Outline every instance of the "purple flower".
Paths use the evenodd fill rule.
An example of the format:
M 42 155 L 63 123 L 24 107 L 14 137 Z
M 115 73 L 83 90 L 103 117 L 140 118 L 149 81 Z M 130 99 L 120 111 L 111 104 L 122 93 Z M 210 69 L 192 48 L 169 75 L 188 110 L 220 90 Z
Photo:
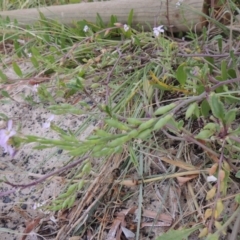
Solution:
M 12 129 L 12 120 L 9 120 L 8 123 L 7 129 L 1 129 L 0 132 L 0 146 L 4 148 L 4 153 L 10 153 L 8 154 L 12 157 L 13 156 L 15 152 L 13 148 L 9 143 L 9 139 L 16 134 L 16 131 Z
M 46 129 L 48 129 L 50 127 L 51 123 L 51 121 L 53 121 L 55 116 L 54 115 L 50 115 L 50 117 L 45 121 L 47 122 L 43 123 L 42 127 Z

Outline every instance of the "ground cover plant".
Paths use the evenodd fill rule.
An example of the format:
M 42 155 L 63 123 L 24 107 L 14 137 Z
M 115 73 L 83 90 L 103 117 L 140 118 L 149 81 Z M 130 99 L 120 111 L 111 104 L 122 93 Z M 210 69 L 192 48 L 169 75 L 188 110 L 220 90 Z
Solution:
M 0 107 L 1 128 L 0 132 L 1 160 L 1 232 L 5 239 L 13 239 L 17 236 L 23 239 L 209 239 L 238 239 L 240 218 L 239 165 L 240 136 L 239 117 L 240 48 L 239 23 L 235 15 L 240 12 L 237 1 L 227 1 L 212 14 L 208 25 L 198 34 L 191 30 L 186 33 L 173 34 L 164 26 L 150 26 L 148 33 L 131 27 L 134 9 L 124 23 L 119 23 L 116 16 L 110 17 L 108 26 L 104 24 L 98 14 L 95 24 L 82 20 L 70 27 L 42 17 L 35 25 L 24 28 L 6 19 L 1 19 L 1 32 Z M 57 1 L 9 1 L 2 1 L 2 10 L 68 3 Z M 185 7 L 181 0 L 176 7 Z

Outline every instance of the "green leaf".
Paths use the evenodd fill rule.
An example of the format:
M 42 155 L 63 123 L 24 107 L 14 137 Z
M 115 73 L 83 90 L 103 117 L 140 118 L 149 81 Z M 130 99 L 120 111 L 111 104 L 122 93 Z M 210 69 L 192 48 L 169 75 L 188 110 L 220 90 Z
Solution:
M 210 74 L 212 74 L 214 67 L 214 58 L 212 57 L 205 57 L 206 61 L 208 62 L 208 66 Z
M 163 106 L 159 108 L 155 111 L 154 115 L 161 115 L 166 113 L 171 110 L 175 107 L 176 107 L 176 103 L 171 103 L 171 104 L 164 106 Z
M 111 15 L 110 18 L 111 26 L 115 26 L 114 25 L 117 21 L 117 17 L 115 15 Z
M 8 78 L 7 77 L 0 69 L 0 78 L 4 81 L 0 81 L 1 82 L 6 82 Z
M 228 75 L 230 78 L 231 79 L 237 78 L 237 75 L 235 69 L 228 69 Z
M 159 130 L 163 127 L 172 119 L 173 115 L 174 114 L 169 114 L 159 119 L 157 123 L 154 125 L 153 130 Z
M 131 146 L 129 146 L 130 158 L 131 162 L 133 163 L 135 167 L 138 167 L 139 163 L 138 158 L 135 153 L 135 152 Z
M 210 130 L 214 132 L 216 131 L 218 125 L 214 123 L 207 123 L 204 127 L 203 129 L 206 130 Z
M 16 62 L 12 62 L 14 63 L 11 65 L 13 65 L 13 69 L 16 74 L 20 77 L 24 76 L 23 75 L 22 72 L 20 68 Z
M 235 176 L 236 178 L 240 178 L 240 169 L 236 174 Z M 239 196 L 240 198 L 240 193 Z
M 22 54 L 21 53 L 21 47 L 18 41 L 14 41 L 14 46 L 15 52 L 16 52 L 18 57 L 21 58 Z
M 129 126 L 115 119 L 111 118 L 112 119 L 106 119 L 104 120 L 105 122 L 106 123 L 110 126 L 118 129 L 126 131 L 130 130 Z
M 186 120 L 192 116 L 196 108 L 198 108 L 198 106 L 196 102 L 195 102 L 191 104 L 190 104 L 186 112 L 185 120 L 186 118 Z
M 215 93 L 211 93 L 209 98 L 209 102 L 213 115 L 217 118 L 223 121 L 224 121 L 224 112 L 225 112 L 223 103 L 221 102 L 219 98 Z
M 158 240 L 174 240 L 178 239 L 180 240 L 187 239 L 191 233 L 192 234 L 195 231 L 199 229 L 202 226 L 198 226 L 194 228 L 193 228 L 177 230 L 171 230 L 165 233 L 157 238 L 155 239 Z
M 219 236 L 216 234 L 209 234 L 206 239 L 207 240 L 219 240 Z
M 213 131 L 209 130 L 202 130 L 194 137 L 198 139 L 204 139 L 202 140 L 207 139 L 208 139 L 215 133 Z
M 8 119 L 8 118 L 5 114 L 1 113 L 0 114 L 0 119 L 4 119 L 2 120 L 7 121 Z
M 32 63 L 35 68 L 38 68 L 39 66 L 37 59 L 36 59 L 33 55 L 30 59 Z
M 180 120 L 177 124 L 177 125 L 178 130 L 182 131 L 181 130 L 184 125 L 184 121 L 182 120 Z
M 236 112 L 239 110 L 235 108 L 236 109 L 232 109 L 228 111 L 225 115 L 225 122 L 226 126 L 229 126 L 235 121 L 236 117 Z
M 7 98 L 10 98 L 10 96 L 8 92 L 4 90 L 2 90 L 1 93 L 1 95 Z
M 237 194 L 235 197 L 235 203 L 236 201 L 239 205 L 240 203 L 240 194 Z M 238 170 L 239 176 L 238 178 L 240 178 L 240 172 Z M 237 175 L 237 174 L 236 173 L 236 175 Z
M 91 163 L 92 162 L 88 161 L 84 164 L 82 171 L 84 173 L 89 174 L 92 168 Z
M 131 13 L 129 13 L 127 22 L 128 26 L 131 26 L 132 24 L 133 16 L 133 12 L 134 12 L 132 8 L 130 12 Z
M 187 74 L 184 68 L 185 68 L 185 63 L 184 63 L 180 65 L 176 71 L 176 78 L 181 85 L 185 85 L 187 78 Z
M 137 138 L 140 139 L 144 140 L 151 136 L 151 134 L 153 130 L 154 129 L 148 128 L 150 129 L 146 129 L 141 132 L 137 135 Z
M 84 113 L 83 110 L 82 110 L 77 107 L 72 106 L 74 105 L 68 104 L 63 104 L 59 105 L 52 105 L 47 108 L 53 112 L 53 113 L 57 115 L 64 114 L 74 114 L 79 115 Z
M 100 15 L 99 14 L 98 12 L 97 14 L 96 21 L 96 25 L 100 27 L 100 28 L 104 28 L 105 26 L 105 25 Z
M 141 46 L 141 42 L 139 38 L 135 36 L 133 36 L 133 42 L 135 45 L 140 47 Z

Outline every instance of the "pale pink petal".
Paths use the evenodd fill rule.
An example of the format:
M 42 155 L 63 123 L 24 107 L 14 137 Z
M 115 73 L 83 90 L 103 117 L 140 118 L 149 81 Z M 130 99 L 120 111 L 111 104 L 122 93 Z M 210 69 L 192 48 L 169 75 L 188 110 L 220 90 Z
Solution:
M 8 121 L 8 131 L 11 131 L 12 127 L 12 123 L 13 123 L 11 119 Z

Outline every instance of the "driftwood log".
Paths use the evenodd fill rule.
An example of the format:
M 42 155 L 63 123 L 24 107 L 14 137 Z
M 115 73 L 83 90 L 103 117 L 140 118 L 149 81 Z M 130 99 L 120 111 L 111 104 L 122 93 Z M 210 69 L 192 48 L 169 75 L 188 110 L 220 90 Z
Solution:
M 57 20 L 62 23 L 68 25 L 84 19 L 90 22 L 95 22 L 97 13 L 99 13 L 104 22 L 108 23 L 111 15 L 117 16 L 119 22 L 126 23 L 129 14 L 132 8 L 134 12 L 133 21 L 133 26 L 138 26 L 148 30 L 150 25 L 152 27 L 162 25 L 166 26 L 169 31 L 177 32 L 182 31 L 187 31 L 191 29 L 197 32 L 201 31 L 202 28 L 205 23 L 202 13 L 204 12 L 204 0 L 124 0 L 109 0 L 111 1 L 73 4 L 29 9 L 25 9 L 6 11 L 0 12 L 0 16 L 4 18 L 8 17 L 12 20 L 16 19 L 21 26 L 32 25 L 39 19 L 39 12 L 43 13 L 46 18 Z M 180 6 L 176 5 L 181 2 Z

